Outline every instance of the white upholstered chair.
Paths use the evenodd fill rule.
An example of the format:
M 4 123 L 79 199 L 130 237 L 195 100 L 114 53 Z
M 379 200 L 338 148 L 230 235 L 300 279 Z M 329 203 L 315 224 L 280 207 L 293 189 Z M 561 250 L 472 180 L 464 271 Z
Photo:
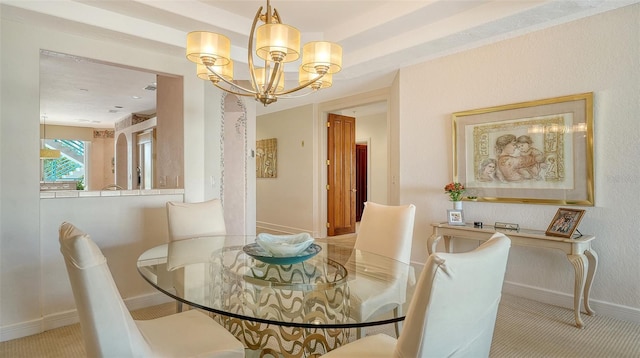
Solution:
M 222 204 L 219 198 L 207 201 L 194 203 L 176 202 L 166 202 L 166 209 L 168 222 L 169 240 L 174 243 L 178 241 L 193 238 L 226 234 L 226 229 Z M 200 261 L 195 250 L 185 251 L 191 249 L 195 245 L 169 245 L 167 257 L 167 267 L 173 274 L 174 287 L 178 291 L 179 295 L 184 297 L 186 287 L 190 286 L 189 281 L 202 282 L 205 271 L 205 266 L 195 264 L 199 262 L 206 263 L 208 258 Z M 183 309 L 183 304 L 177 300 L 176 307 L 180 313 Z M 190 290 L 189 295 L 198 295 L 197 290 Z M 186 264 L 192 264 L 188 267 L 182 267 Z M 211 250 L 204 250 L 201 252 L 211 252 Z
M 138 321 L 133 320 L 119 293 L 102 252 L 89 236 L 71 224 L 65 222 L 59 228 L 59 239 L 77 308 L 87 355 L 93 357 L 244 357 L 244 346 L 235 337 L 205 314 L 194 310 L 150 320 Z
M 388 257 L 410 266 L 412 242 L 415 213 L 415 206 L 412 204 L 396 206 L 390 206 L 367 202 L 363 213 L 354 247 L 356 249 Z M 382 289 L 377 287 L 375 280 L 360 277 L 350 283 L 351 286 L 361 286 L 353 292 L 360 292 L 361 296 L 352 296 L 350 300 L 352 312 L 362 320 L 393 310 L 396 317 L 400 314 L 401 307 L 406 299 L 406 292 L 407 274 L 415 281 L 415 275 L 412 269 L 407 273 L 395 272 L 398 276 L 397 284 Z M 356 262 L 366 260 L 366 256 L 362 255 L 358 257 L 352 257 Z M 400 322 L 395 323 L 396 336 L 400 334 Z M 357 337 L 360 338 L 363 329 L 357 329 Z
M 226 234 L 226 228 L 225 224 L 222 204 L 219 198 L 207 201 L 194 203 L 174 202 L 167 202 L 166 206 L 168 222 L 169 236 L 171 241 L 204 236 L 222 235 Z
M 333 350 L 324 356 L 328 358 L 347 357 L 488 357 L 490 350 L 510 246 L 510 239 L 501 233 L 497 233 L 475 250 L 464 253 L 434 253 L 428 259 L 418 281 L 415 293 L 408 310 L 403 331 L 397 340 L 385 334 L 379 334 L 366 337 Z

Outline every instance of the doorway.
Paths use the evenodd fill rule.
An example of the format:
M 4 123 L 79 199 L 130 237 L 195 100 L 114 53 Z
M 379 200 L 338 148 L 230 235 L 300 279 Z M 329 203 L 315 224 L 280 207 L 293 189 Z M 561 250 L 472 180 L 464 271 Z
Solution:
M 335 111 L 333 110 L 325 112 L 324 117 L 326 121 L 332 113 L 339 113 L 356 118 L 356 140 L 353 144 L 354 157 L 353 166 L 346 170 L 355 173 L 353 186 L 354 200 L 353 206 L 354 232 L 363 212 L 365 202 L 370 201 L 386 205 L 390 204 L 391 167 L 388 159 L 392 157 L 389 150 L 390 127 L 387 106 L 387 99 Z M 336 201 L 331 198 L 327 189 L 326 201 L 327 227 L 326 236 L 342 235 L 331 230 L 332 223 L 330 219 L 337 209 L 344 209 L 334 207 Z M 331 142 L 329 131 L 325 128 L 328 137 L 322 143 L 326 146 L 327 160 L 331 161 L 330 148 L 335 145 Z M 330 189 L 331 174 L 327 171 L 327 183 Z M 336 176 L 345 178 L 345 172 Z M 344 213 L 342 217 L 347 218 L 350 214 Z
M 368 148 L 366 143 L 356 143 L 356 222 L 360 222 L 361 220 L 364 209 L 364 205 L 367 200 L 368 184 Z
M 136 168 L 137 182 L 136 181 L 137 186 L 134 185 L 137 189 L 148 190 L 153 188 L 153 179 L 154 137 L 154 129 L 137 134 L 138 156 L 138 160 Z

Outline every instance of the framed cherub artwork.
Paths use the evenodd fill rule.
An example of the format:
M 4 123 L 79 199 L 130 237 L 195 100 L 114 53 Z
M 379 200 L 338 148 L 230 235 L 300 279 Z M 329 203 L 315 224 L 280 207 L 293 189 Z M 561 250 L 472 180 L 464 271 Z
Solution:
M 593 137 L 593 93 L 578 94 L 453 113 L 453 136 L 454 158 L 453 175 L 454 181 L 465 183 L 467 190 L 475 192 L 473 201 L 594 206 Z

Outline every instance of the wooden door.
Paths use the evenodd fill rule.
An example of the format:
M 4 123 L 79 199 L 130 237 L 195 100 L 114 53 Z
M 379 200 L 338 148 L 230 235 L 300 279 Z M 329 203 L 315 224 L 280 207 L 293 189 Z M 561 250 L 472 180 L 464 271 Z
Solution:
M 355 232 L 356 214 L 356 165 L 355 142 L 355 118 L 333 114 L 328 115 L 328 161 L 327 165 L 328 171 L 327 201 L 328 209 L 328 236 L 342 235 Z

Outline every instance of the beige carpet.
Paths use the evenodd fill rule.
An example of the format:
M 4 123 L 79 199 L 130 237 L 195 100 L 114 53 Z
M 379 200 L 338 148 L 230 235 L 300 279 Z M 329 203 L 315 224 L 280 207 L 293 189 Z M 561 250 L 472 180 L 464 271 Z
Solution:
M 601 316 L 583 316 L 586 325 L 586 329 L 577 329 L 573 324 L 573 310 L 557 307 L 510 295 L 503 295 L 498 315 L 490 357 L 630 357 L 640 357 L 640 325 Z M 62 358 L 84 357 L 85 353 L 82 343 L 79 325 L 75 324 L 27 337 L 0 343 L 0 357 L 31 358 L 39 357 Z M 135 319 L 149 319 L 173 313 L 175 309 L 174 302 L 131 312 Z M 393 326 L 388 326 L 367 329 L 367 334 L 386 333 L 393 336 Z
M 510 295 L 504 295 L 500 305 L 491 353 L 491 357 L 640 357 L 640 325 L 607 317 L 582 315 L 586 328 L 580 329 L 573 326 L 574 320 L 573 310 L 558 307 Z

